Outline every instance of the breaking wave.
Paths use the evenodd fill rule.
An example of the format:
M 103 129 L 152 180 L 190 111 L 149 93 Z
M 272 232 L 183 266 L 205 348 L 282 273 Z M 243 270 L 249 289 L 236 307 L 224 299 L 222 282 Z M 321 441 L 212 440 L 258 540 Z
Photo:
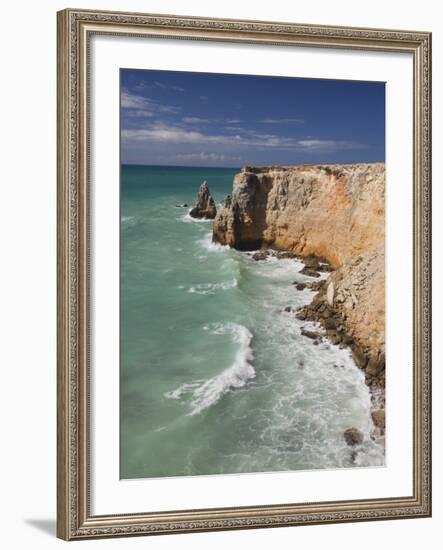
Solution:
M 228 323 L 216 323 L 204 326 L 203 329 L 217 335 L 228 334 L 232 335 L 233 341 L 239 345 L 233 363 L 226 369 L 219 374 L 205 381 L 196 381 L 191 383 L 187 383 L 172 391 L 164 394 L 167 399 L 181 399 L 184 395 L 191 394 L 190 404 L 191 408 L 190 416 L 196 415 L 218 402 L 222 396 L 233 389 L 237 389 L 245 386 L 248 380 L 255 377 L 255 371 L 251 363 L 253 359 L 253 355 L 251 347 L 252 334 L 245 326 L 230 322 Z

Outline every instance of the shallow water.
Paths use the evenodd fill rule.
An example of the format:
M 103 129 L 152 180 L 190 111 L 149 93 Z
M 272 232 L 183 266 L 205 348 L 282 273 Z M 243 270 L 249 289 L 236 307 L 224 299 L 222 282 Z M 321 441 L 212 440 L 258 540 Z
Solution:
M 303 322 L 283 310 L 287 306 L 299 307 L 310 302 L 314 294 L 309 290 L 297 291 L 291 282 L 309 280 L 299 273 L 302 262 L 272 258 L 256 263 L 250 255 L 211 243 L 211 222 L 196 222 L 189 218 L 187 210 L 174 206 L 185 202 L 191 205 L 201 182 L 206 180 L 217 203 L 232 190 L 233 169 L 125 166 L 122 171 L 121 220 L 121 478 L 131 478 L 383 465 L 383 450 L 371 441 L 370 396 L 362 373 L 354 364 L 348 350 L 342 350 L 325 341 L 317 346 L 299 333 L 302 327 L 315 327 L 313 323 Z M 355 455 L 343 440 L 343 430 L 352 426 L 362 429 L 368 440 Z

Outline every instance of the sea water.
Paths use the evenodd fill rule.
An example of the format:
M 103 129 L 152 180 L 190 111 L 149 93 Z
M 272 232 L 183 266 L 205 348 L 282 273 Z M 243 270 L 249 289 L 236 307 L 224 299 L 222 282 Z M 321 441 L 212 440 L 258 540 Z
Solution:
M 250 254 L 212 243 L 212 221 L 194 221 L 179 204 L 192 204 L 200 184 L 206 180 L 217 205 L 231 190 L 235 169 L 174 167 L 123 166 L 121 181 L 121 293 L 120 450 L 121 478 L 133 478 L 278 471 L 327 468 L 378 466 L 384 464 L 384 453 L 380 446 L 371 441 L 370 395 L 362 373 L 355 365 L 348 350 L 338 348 L 326 340 L 317 345 L 301 333 L 301 327 L 316 329 L 316 324 L 296 319 L 294 313 L 284 311 L 288 305 L 295 309 L 310 302 L 315 294 L 310 290 L 297 291 L 292 283 L 310 280 L 299 272 L 304 265 L 297 260 L 269 257 L 263 261 L 255 261 Z M 365 434 L 365 443 L 357 449 L 345 445 L 343 431 L 354 426 Z

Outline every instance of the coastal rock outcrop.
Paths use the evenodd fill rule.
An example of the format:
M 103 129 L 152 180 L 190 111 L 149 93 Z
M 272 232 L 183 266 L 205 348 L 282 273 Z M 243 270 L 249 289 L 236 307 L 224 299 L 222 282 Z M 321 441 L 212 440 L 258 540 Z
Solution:
M 209 188 L 205 180 L 201 185 L 197 194 L 195 203 L 192 209 L 190 210 L 189 215 L 194 218 L 201 219 L 214 219 L 217 213 L 215 203 L 211 195 L 210 196 Z
M 306 266 L 300 274 L 312 278 L 303 286 L 319 291 L 312 303 L 297 312 L 298 319 L 319 321 L 326 330 L 326 334 L 333 343 L 351 347 L 355 363 L 364 370 L 367 385 L 384 387 L 385 319 L 384 241 L 385 237 L 385 167 L 383 163 L 369 164 L 244 168 L 234 179 L 232 195 L 227 197 L 219 209 L 213 225 L 213 241 L 242 250 L 251 250 L 273 248 L 288 251 L 303 258 Z M 321 271 L 327 271 L 331 268 L 331 273 L 327 279 L 318 280 Z
M 384 238 L 384 222 L 385 168 L 383 163 L 370 164 L 272 167 L 256 168 L 247 167 L 235 176 L 232 195 L 223 202 L 214 221 L 213 235 L 214 241 L 242 250 L 253 250 L 263 247 L 271 247 L 290 251 L 298 255 L 323 257 L 334 267 L 339 267 L 349 258 L 357 256 L 378 245 Z

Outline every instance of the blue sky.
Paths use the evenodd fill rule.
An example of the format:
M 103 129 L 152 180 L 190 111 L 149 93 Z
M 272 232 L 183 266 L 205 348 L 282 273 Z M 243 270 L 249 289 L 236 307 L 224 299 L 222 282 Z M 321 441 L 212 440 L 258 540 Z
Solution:
M 326 163 L 381 162 L 385 161 L 385 83 L 218 74 L 121 69 L 121 151 L 123 163 L 189 166 L 213 166 L 240 167 L 246 165 Z

